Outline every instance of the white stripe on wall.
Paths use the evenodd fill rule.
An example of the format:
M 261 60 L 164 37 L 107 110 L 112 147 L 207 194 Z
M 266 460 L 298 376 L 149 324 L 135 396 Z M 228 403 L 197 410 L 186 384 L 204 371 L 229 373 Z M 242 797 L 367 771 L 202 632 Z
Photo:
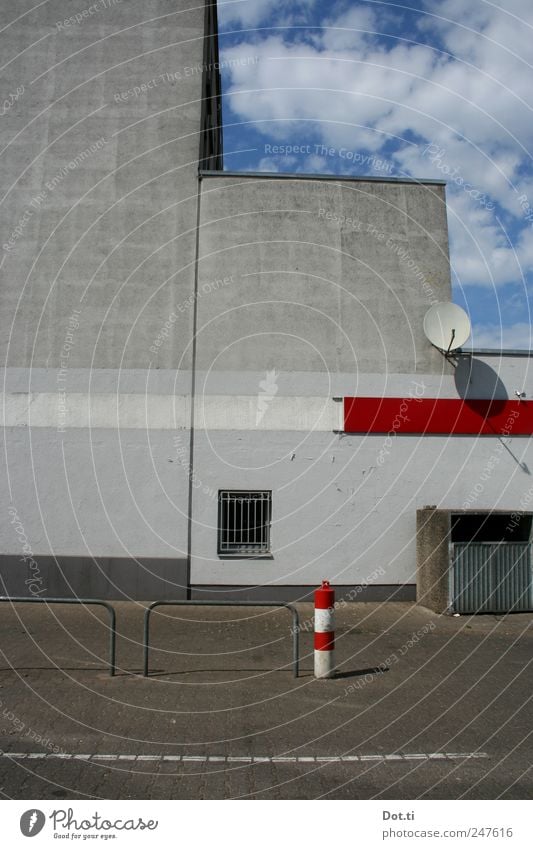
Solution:
M 149 429 L 176 430 L 189 428 L 190 418 L 190 397 L 185 395 L 93 394 L 56 392 L 52 393 L 17 393 L 1 395 L 2 407 L 2 424 L 6 427 L 28 427 L 62 429 L 74 428 Z M 326 397 L 301 397 L 229 396 L 207 395 L 196 398 L 195 420 L 197 428 L 209 430 L 326 431 L 341 430 L 343 426 L 343 404 Z

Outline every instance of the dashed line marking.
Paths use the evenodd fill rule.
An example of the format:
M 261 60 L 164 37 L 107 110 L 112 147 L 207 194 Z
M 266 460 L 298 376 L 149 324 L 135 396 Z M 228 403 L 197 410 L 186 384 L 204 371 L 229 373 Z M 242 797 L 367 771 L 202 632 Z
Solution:
M 421 761 L 483 759 L 489 758 L 489 754 L 482 752 L 450 753 L 446 752 L 428 753 L 402 753 L 347 755 L 302 756 L 235 756 L 213 755 L 179 755 L 155 754 L 151 755 L 135 754 L 108 754 L 102 753 L 84 754 L 38 752 L 34 753 L 0 752 L 0 758 L 12 760 L 32 759 L 36 760 L 69 759 L 84 761 L 172 762 L 191 763 L 242 763 L 246 764 L 265 763 L 289 763 L 293 764 L 314 763 L 339 763 L 348 764 L 353 763 L 380 762 L 384 763 L 410 761 Z

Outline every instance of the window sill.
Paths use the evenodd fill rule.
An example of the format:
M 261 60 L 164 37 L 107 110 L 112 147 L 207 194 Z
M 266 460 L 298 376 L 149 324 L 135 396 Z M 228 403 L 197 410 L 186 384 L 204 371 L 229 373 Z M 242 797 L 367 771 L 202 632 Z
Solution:
M 218 552 L 217 557 L 218 555 L 219 560 L 273 560 L 274 558 L 272 553 L 255 554 L 223 553 Z

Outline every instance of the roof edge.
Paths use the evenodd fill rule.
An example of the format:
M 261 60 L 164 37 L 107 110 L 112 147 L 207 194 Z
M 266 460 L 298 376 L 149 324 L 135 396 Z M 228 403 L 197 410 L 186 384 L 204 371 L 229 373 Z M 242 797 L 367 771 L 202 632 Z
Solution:
M 291 180 L 308 180 L 337 182 L 341 181 L 348 182 L 368 182 L 405 184 L 446 186 L 446 181 L 433 179 L 400 178 L 394 177 L 359 176 L 360 175 L 348 176 L 343 175 L 300 173 L 277 172 L 218 170 L 199 169 L 199 178 L 220 177 L 247 177 L 264 179 Z
M 525 349 L 485 349 L 481 348 L 471 349 L 466 349 L 462 348 L 453 352 L 454 354 L 480 356 L 503 356 L 526 357 L 533 357 L 533 350 Z

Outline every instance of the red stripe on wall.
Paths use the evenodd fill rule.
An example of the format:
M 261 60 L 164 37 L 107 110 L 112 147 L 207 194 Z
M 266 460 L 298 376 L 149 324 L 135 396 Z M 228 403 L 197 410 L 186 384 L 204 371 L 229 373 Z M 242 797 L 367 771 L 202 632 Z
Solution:
M 334 650 L 335 638 L 334 632 L 315 632 L 314 637 L 314 649 L 320 651 L 330 651 Z
M 533 403 L 528 401 L 464 399 L 448 399 L 409 397 L 400 398 L 354 397 L 344 397 L 344 431 L 354 433 L 444 434 L 529 436 L 533 434 Z

